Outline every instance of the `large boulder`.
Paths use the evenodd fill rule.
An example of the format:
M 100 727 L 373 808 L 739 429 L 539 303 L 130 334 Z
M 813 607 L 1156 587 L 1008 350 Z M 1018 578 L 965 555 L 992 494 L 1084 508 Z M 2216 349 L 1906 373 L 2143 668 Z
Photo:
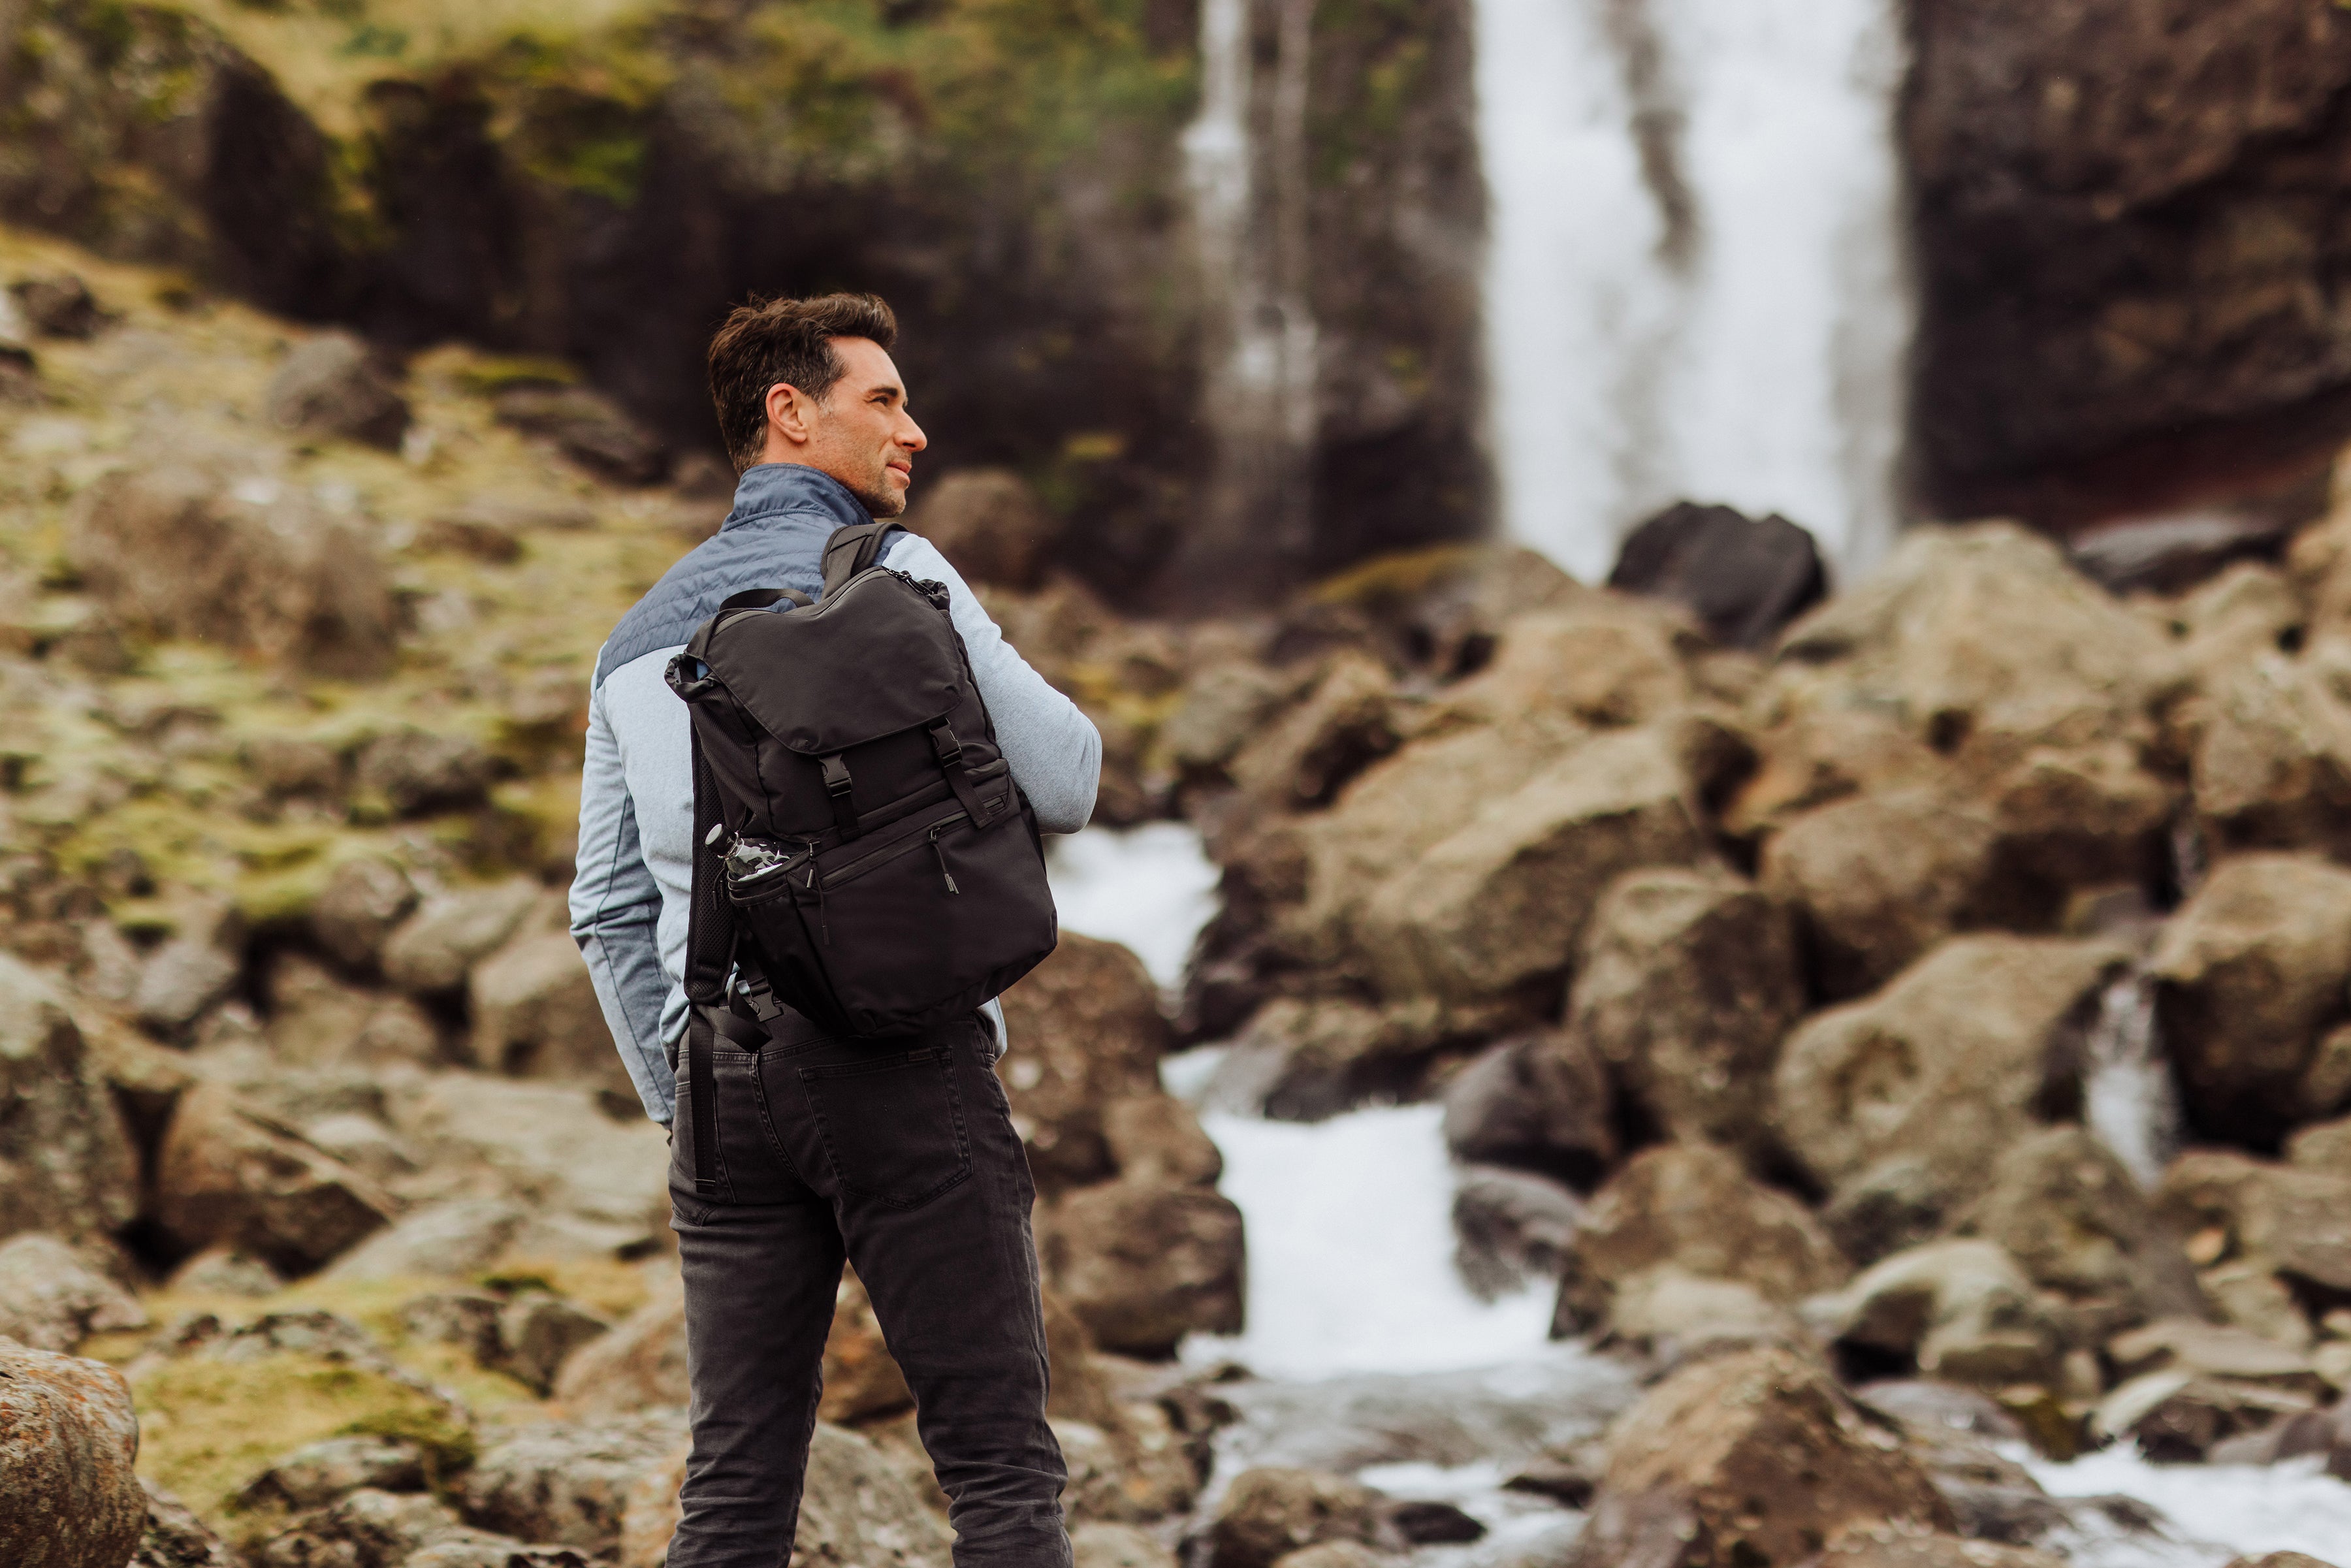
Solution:
M 1765 1346 L 1697 1363 L 1670 1375 L 1621 1419 L 1610 1435 L 1605 1473 L 1573 1560 L 1577 1568 L 1612 1568 L 1629 1563 L 1668 1563 L 1689 1568 L 1794 1568 L 1845 1528 L 1903 1519 L 1949 1531 L 1954 1518 L 1925 1471 L 1898 1447 L 1878 1439 L 1831 1378 L 1790 1351 Z
M 147 1481 L 148 1514 L 139 1546 L 128 1568 L 241 1568 L 226 1543 L 176 1496 Z
M 284 1274 L 306 1273 L 320 1268 L 390 1221 L 394 1202 L 369 1179 L 241 1103 L 225 1084 L 202 1083 L 180 1098 L 157 1160 L 156 1220 L 178 1243 L 191 1251 L 225 1245 L 266 1260 Z
M 198 465 L 172 464 L 110 475 L 87 491 L 68 528 L 65 551 L 89 591 L 123 626 L 147 635 L 196 639 L 260 654 L 308 674 L 365 678 L 382 674 L 392 666 L 397 622 L 389 579 L 369 538 L 352 523 L 323 514 L 302 491 L 271 479 L 228 485 Z
M 672 1284 L 655 1291 L 652 1298 L 610 1332 L 571 1356 L 557 1375 L 552 1391 L 560 1407 L 576 1418 L 608 1417 L 656 1407 L 684 1406 L 690 1397 L 683 1291 Z
M 1265 1467 L 1246 1470 L 1233 1479 L 1208 1530 L 1208 1568 L 1270 1568 L 1296 1552 L 1327 1542 L 1349 1542 L 1368 1544 L 1381 1540 L 1380 1493 L 1343 1477 L 1314 1470 L 1282 1467 Z
M 930 485 L 907 519 L 907 526 L 935 545 L 961 575 L 972 581 L 1023 591 L 1038 587 L 1050 560 L 1049 557 L 1061 526 L 1020 476 L 1005 469 L 964 467 Z
M 370 739 L 358 749 L 352 775 L 361 807 L 373 810 L 386 810 L 395 817 L 407 818 L 479 805 L 498 774 L 498 763 L 478 739 L 459 730 L 430 729 L 404 724 Z
M 0 1561 L 27 1568 L 122 1568 L 140 1543 L 147 1521 L 148 1500 L 132 1469 L 140 1436 L 130 1388 L 120 1373 L 100 1363 L 26 1347 L 0 1337 Z
M 475 1526 L 527 1540 L 574 1546 L 594 1553 L 617 1546 L 629 1495 L 641 1479 L 662 1465 L 687 1437 L 683 1412 L 657 1411 L 590 1422 L 547 1422 L 518 1427 L 487 1447 L 453 1490 L 465 1521 Z
M 1771 1080 L 1782 1039 L 1802 1013 L 1804 998 L 1793 934 L 1785 908 L 1767 895 L 1719 872 L 1651 868 L 1627 873 L 1611 884 L 1591 918 L 1568 1003 L 1568 1030 L 1605 1061 L 1622 1090 L 1651 1124 L 1675 1141 L 1715 1143 L 1736 1150 L 1759 1167 L 1778 1155 L 1769 1114 Z
M 657 484 L 669 470 L 669 456 L 658 441 L 609 398 L 581 386 L 516 385 L 497 392 L 492 401 L 497 421 L 527 434 L 548 438 L 567 456 L 607 480 L 628 485 Z
M 2345 986 L 2351 974 L 2351 873 L 2315 857 L 2252 852 L 2224 861 L 2167 926 L 2151 959 L 2162 1035 L 2181 1078 L 2186 1109 L 2197 1128 L 2216 1138 L 2267 1145 L 2304 1113 L 2301 1085 L 2325 1031 L 2351 1009 Z
M 13 956 L 0 952 L 0 1101 L 11 1108 L 0 1124 L 0 1236 L 38 1228 L 75 1241 L 120 1229 L 135 1216 L 137 1170 L 134 1151 L 85 1038 L 50 982 Z
M 953 1532 L 911 1482 L 867 1438 L 820 1421 L 813 1430 L 793 1553 L 794 1560 L 841 1568 L 949 1568 Z M 618 1540 L 620 1568 L 660 1568 L 680 1518 L 679 1497 L 687 1453 L 682 1447 L 644 1474 L 627 1500 Z
M 998 1068 L 1038 1180 L 1047 1190 L 1102 1179 L 1115 1170 L 1102 1119 L 1107 1104 L 1160 1092 L 1156 1064 L 1170 1045 L 1170 1029 L 1160 1009 L 1157 990 L 1139 957 L 1116 944 L 1064 932 L 1055 953 L 1003 996 L 1011 1049 Z
M 1636 866 L 1696 862 L 1708 854 L 1695 794 L 1675 737 L 1660 727 L 1593 739 L 1564 762 L 1497 800 L 1459 792 L 1447 815 L 1466 823 L 1415 858 L 1400 858 L 1362 913 L 1362 940 L 1379 987 L 1389 996 L 1431 995 L 1460 1004 L 1511 996 L 1564 972 L 1591 908 L 1612 878 Z
M 1827 596 L 1827 572 L 1810 533 L 1776 513 L 1756 520 L 1729 507 L 1682 501 L 1651 517 L 1625 538 L 1607 583 L 1612 589 L 1667 598 L 1687 606 L 1715 640 L 1734 647 L 1761 648 L 1768 645 L 1784 625 Z
M 1953 938 L 1913 966 L 1878 995 L 1816 1015 L 1787 1040 L 1774 1077 L 1778 1116 L 1788 1150 L 1832 1196 L 1831 1223 L 1848 1253 L 1864 1263 L 1939 1230 L 1963 1199 L 1981 1189 L 2001 1148 L 2080 1105 L 2083 1042 L 2106 980 L 2129 960 L 2126 951 L 2105 943 L 1988 935 Z
M 473 967 L 467 982 L 474 1061 L 484 1068 L 519 1077 L 548 1078 L 601 1084 L 624 1096 L 634 1095 L 578 946 L 567 933 L 524 933 Z
M 1593 1197 L 1576 1228 L 1564 1269 L 1555 1333 L 1583 1332 L 1604 1321 L 1613 1296 L 1638 1276 L 1667 1267 L 1696 1278 L 1734 1281 L 1750 1286 L 1768 1301 L 1787 1304 L 1839 1286 L 1850 1269 L 1825 1231 L 1801 1203 L 1752 1179 L 1730 1153 L 1704 1145 L 1667 1145 L 1639 1153 Z
M 287 356 L 266 387 L 264 404 L 270 422 L 281 430 L 350 439 L 389 450 L 398 448 L 409 424 L 410 411 L 404 399 L 361 340 L 346 331 L 327 331 L 300 343 Z
M 1170 1354 L 1187 1333 L 1236 1333 L 1243 1326 L 1245 1254 L 1241 1213 L 1232 1202 L 1212 1190 L 1119 1180 L 1071 1191 L 1051 1207 L 1041 1248 L 1049 1283 L 1104 1349 L 1132 1355 L 1160 1356 Z
M 501 946 L 521 924 L 538 898 L 539 890 L 527 879 L 516 878 L 484 886 L 454 891 L 427 899 L 392 932 L 381 948 L 381 960 L 386 978 L 402 989 L 423 995 L 455 992 L 464 987 L 472 966 Z
M 2064 1300 L 2084 1333 L 2096 1341 L 2155 1317 L 2201 1314 L 2204 1300 L 2179 1237 L 2157 1215 L 2134 1176 L 2099 1139 L 2079 1125 L 2064 1125 L 2028 1134 L 1999 1155 L 1986 1189 L 1967 1207 L 1961 1228 L 2003 1247 L 2039 1288 Z
M 36 1350 L 71 1354 L 90 1333 L 147 1327 L 148 1316 L 135 1295 L 93 1268 L 63 1241 L 44 1233 L 27 1232 L 0 1242 L 0 1335 Z
M 2321 1299 L 2351 1293 L 2351 1175 L 2281 1165 L 2223 1150 L 2196 1150 L 2180 1156 L 2167 1169 L 2154 1199 L 2158 1215 L 2188 1242 L 2189 1257 L 2210 1264 L 2239 1260 Z
M 1972 771 L 2006 766 L 2032 746 L 2078 747 L 2152 737 L 2151 706 L 2171 689 L 2173 664 L 2168 640 L 2155 626 L 2073 569 L 2054 544 L 2011 524 L 1911 529 L 1888 559 L 1865 580 L 1804 617 L 1784 633 L 1763 707 L 1775 714 L 1865 707 L 1893 715 L 1914 735 Z
M 2346 820 L 2351 809 L 2351 711 L 2324 671 L 2310 661 L 2285 657 L 2272 648 L 2205 672 L 2199 699 L 2188 712 L 2193 740 L 2191 778 L 2197 810 L 2213 841 L 2227 847 L 2309 848 L 2338 854 L 2351 848 Z
M 1535 1170 L 1581 1186 L 1593 1186 L 1614 1162 L 1617 1148 L 1613 1101 L 1606 1071 L 1583 1035 L 1569 1030 L 1551 1030 L 1494 1044 L 1462 1070 L 1447 1088 L 1443 1128 L 1448 1148 L 1458 1160 Z
M 1301 810 L 1327 804 L 1341 788 L 1370 764 L 1397 749 L 1405 727 L 1395 681 L 1384 664 L 1361 653 L 1344 649 L 1332 658 L 1311 690 L 1285 714 L 1248 738 L 1228 759 L 1228 777 L 1252 800 L 1276 809 Z
M 1305 1123 L 1322 1120 L 1368 1102 L 1405 1098 L 1423 1082 L 1437 1052 L 1458 1032 L 1446 1009 L 1429 998 L 1377 1006 L 1349 997 L 1278 997 L 1259 1008 L 1238 1030 L 1204 1092 L 1204 1103 L 1218 1110 Z

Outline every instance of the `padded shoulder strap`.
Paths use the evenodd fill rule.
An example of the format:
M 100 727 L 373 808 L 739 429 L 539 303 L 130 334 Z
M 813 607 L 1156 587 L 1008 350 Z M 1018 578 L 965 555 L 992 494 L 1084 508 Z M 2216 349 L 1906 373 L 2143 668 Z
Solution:
M 735 950 L 735 911 L 721 884 L 719 840 L 723 824 L 715 783 L 704 755 L 700 734 L 690 722 L 695 806 L 691 893 L 684 985 L 689 1000 L 706 1005 L 723 1004 Z
M 891 533 L 903 530 L 903 525 L 894 522 L 880 521 L 841 528 L 831 536 L 822 552 L 823 594 L 829 597 L 846 584 L 853 576 L 873 565 Z

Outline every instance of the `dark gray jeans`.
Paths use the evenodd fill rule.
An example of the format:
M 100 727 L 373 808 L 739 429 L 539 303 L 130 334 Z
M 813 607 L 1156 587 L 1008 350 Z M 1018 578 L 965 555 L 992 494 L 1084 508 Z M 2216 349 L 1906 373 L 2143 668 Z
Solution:
M 916 1397 L 919 1432 L 951 1505 L 956 1568 L 1066 1568 L 1071 1557 L 1060 1502 L 1067 1469 L 1047 1421 L 1048 1366 L 1030 1217 L 1035 1190 L 983 1025 L 976 1017 L 917 1036 L 883 1041 L 822 1039 L 805 1025 L 778 1045 L 733 1018 L 715 1047 L 716 1193 L 695 1194 L 687 1091 L 681 1080 L 670 1181 L 684 1288 L 694 1441 L 667 1568 L 778 1568 L 793 1539 L 821 1385 L 820 1364 L 844 1258 L 856 1266 L 887 1343 Z

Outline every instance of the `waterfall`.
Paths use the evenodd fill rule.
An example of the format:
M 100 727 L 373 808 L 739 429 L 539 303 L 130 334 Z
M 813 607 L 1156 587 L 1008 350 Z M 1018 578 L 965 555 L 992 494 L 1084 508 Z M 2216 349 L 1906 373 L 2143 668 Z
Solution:
M 1312 0 L 1203 0 L 1200 12 L 1201 101 L 1183 141 L 1209 346 L 1203 405 L 1214 451 L 1202 517 L 1179 546 L 1179 567 L 1210 582 L 1230 576 L 1238 561 L 1301 563 L 1310 534 L 1318 335 L 1308 296 L 1310 271 L 1307 111 Z M 1263 81 L 1253 66 L 1259 16 L 1271 25 L 1274 69 Z
M 1896 5 L 1881 0 L 1477 0 L 1479 129 L 1491 208 L 1486 290 L 1489 422 L 1506 531 L 1590 581 L 1604 576 L 1628 528 L 1677 499 L 1727 503 L 1755 515 L 1778 510 L 1811 529 L 1836 566 L 1850 573 L 1882 554 L 1895 528 L 1911 318 L 1892 120 L 1907 57 Z
M 2181 1111 L 2177 1090 L 2159 1037 L 2153 980 L 2142 972 L 2133 972 L 2114 981 L 2102 996 L 2099 1011 L 2088 1035 L 2085 1088 L 2085 1118 L 2091 1130 L 2111 1150 L 2144 1187 L 2152 1190 L 2179 1145 Z

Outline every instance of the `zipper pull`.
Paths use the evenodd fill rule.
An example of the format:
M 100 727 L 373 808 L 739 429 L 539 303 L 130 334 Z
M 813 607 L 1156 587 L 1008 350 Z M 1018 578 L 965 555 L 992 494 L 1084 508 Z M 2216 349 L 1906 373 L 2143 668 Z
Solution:
M 940 828 L 934 828 L 929 834 L 929 839 L 939 866 L 947 892 L 951 894 L 959 894 L 959 888 L 948 869 L 939 840 Z

